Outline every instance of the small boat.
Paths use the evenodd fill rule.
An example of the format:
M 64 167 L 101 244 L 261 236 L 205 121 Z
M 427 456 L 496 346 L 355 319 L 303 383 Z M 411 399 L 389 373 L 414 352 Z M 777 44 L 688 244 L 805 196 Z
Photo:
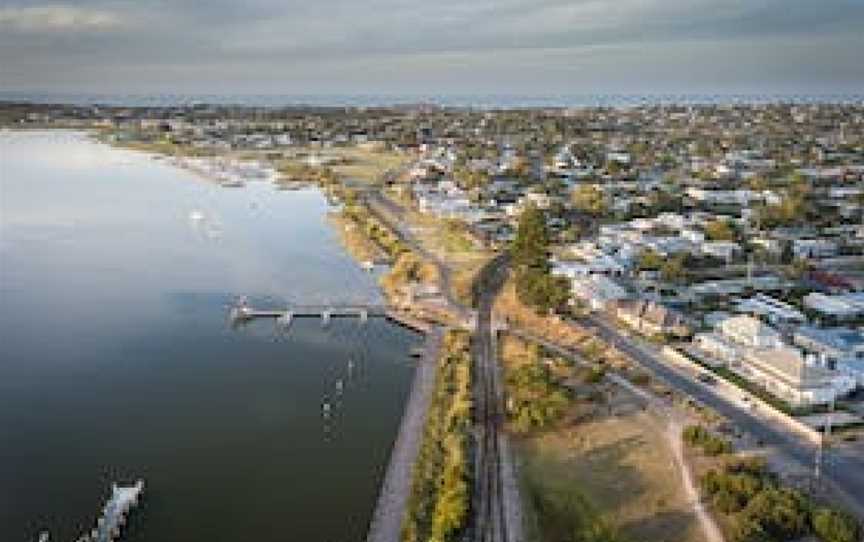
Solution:
M 374 270 L 374 262 L 370 260 L 365 260 L 360 263 L 361 268 L 366 271 L 370 272 Z

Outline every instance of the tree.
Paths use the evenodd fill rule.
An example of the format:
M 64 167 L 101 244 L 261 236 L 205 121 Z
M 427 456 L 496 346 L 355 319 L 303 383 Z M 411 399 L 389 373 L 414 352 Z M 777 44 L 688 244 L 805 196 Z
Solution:
M 522 213 L 511 251 L 514 263 L 518 267 L 527 267 L 544 270 L 548 270 L 548 261 L 547 254 L 549 243 L 549 235 L 544 213 L 533 204 L 528 204 Z
M 767 181 L 764 177 L 758 175 L 749 179 L 748 184 L 751 190 L 760 192 L 768 189 L 769 185 Z
M 605 197 L 602 191 L 598 186 L 590 184 L 583 184 L 573 191 L 571 198 L 574 206 L 577 210 L 595 217 L 601 216 L 607 213 L 608 209 Z
M 716 241 L 735 241 L 736 235 L 728 220 L 718 219 L 706 223 L 704 227 L 705 233 L 709 240 Z
M 655 271 L 661 269 L 664 263 L 663 257 L 657 252 L 649 249 L 644 249 L 639 255 L 637 261 L 637 266 L 639 270 L 648 270 Z
M 680 254 L 664 261 L 660 268 L 662 278 L 669 282 L 676 282 L 682 279 L 686 274 L 685 266 L 687 258 L 686 254 Z

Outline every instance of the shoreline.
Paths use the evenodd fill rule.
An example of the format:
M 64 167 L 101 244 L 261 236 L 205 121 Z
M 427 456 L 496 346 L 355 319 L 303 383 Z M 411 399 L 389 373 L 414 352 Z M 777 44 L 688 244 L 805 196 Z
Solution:
M 412 484 L 413 472 L 419 452 L 424 429 L 435 386 L 436 371 L 442 343 L 444 330 L 441 326 L 433 326 L 426 334 L 423 354 L 417 366 L 400 425 L 393 445 L 366 536 L 366 542 L 396 542 L 400 540 L 403 520 Z
M 418 458 L 429 409 L 434 393 L 437 369 L 446 325 L 431 323 L 406 310 L 387 310 L 385 317 L 391 324 L 403 327 L 424 335 L 423 353 L 417 363 L 400 422 L 392 444 L 366 534 L 366 542 L 397 542 L 400 538 L 404 518 L 412 488 L 414 468 Z M 390 273 L 399 257 L 393 257 L 379 241 L 366 233 L 356 218 L 352 220 L 341 213 L 339 217 L 331 217 L 327 221 L 340 239 L 343 250 L 360 266 L 363 262 L 363 251 L 354 251 L 346 242 L 344 228 L 347 223 L 355 225 L 352 233 L 375 250 L 376 260 L 391 257 Z M 96 141 L 121 150 L 140 152 L 150 156 L 176 157 L 162 149 L 136 148 L 99 138 L 98 131 L 84 131 Z M 342 196 L 352 189 L 337 180 L 326 182 L 321 178 L 310 182 L 325 195 L 335 193 Z M 391 236 L 399 239 L 392 226 L 376 217 L 368 202 L 361 198 L 355 204 Z M 378 289 L 391 306 L 398 306 L 398 287 L 404 286 L 399 280 L 396 288 L 385 288 L 379 282 Z M 276 187 L 295 182 L 278 178 L 271 181 Z M 187 171 L 192 171 L 180 164 L 172 163 L 174 167 Z M 406 246 L 404 252 L 417 253 Z M 217 155 L 208 157 L 217 161 L 221 156 Z

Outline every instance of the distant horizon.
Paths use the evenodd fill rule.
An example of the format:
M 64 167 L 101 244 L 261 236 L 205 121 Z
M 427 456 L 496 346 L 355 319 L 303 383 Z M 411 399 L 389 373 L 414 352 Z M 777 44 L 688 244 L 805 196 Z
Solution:
M 719 92 L 592 93 L 542 94 L 516 93 L 288 93 L 201 93 L 179 92 L 106 92 L 12 91 L 0 90 L 0 103 L 30 103 L 38 105 L 52 104 L 77 106 L 96 105 L 141 107 L 180 106 L 193 104 L 247 107 L 294 107 L 303 106 L 326 107 L 377 107 L 419 105 L 432 105 L 446 107 L 523 107 L 527 108 L 554 107 L 612 107 L 650 105 L 757 105 L 795 103 L 818 104 L 864 104 L 864 91 L 852 92 Z

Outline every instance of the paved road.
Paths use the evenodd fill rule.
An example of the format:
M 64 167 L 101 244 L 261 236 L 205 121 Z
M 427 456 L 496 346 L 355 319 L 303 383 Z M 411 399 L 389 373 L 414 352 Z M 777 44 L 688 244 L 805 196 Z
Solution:
M 488 263 L 479 274 L 476 282 L 479 291 L 477 325 L 472 343 L 474 368 L 475 473 L 472 500 L 473 515 L 470 525 L 474 540 L 478 542 L 520 542 L 524 540 L 519 486 L 509 449 L 508 437 L 503 430 L 503 389 L 496 349 L 497 343 L 491 324 L 492 305 L 507 275 L 508 257 L 500 255 Z M 453 297 L 450 285 L 451 270 L 443 261 L 417 241 L 405 219 L 406 209 L 376 191 L 367 191 L 363 195 L 370 210 L 389 227 L 414 251 L 437 266 L 441 279 L 441 287 L 449 308 L 467 320 L 471 313 L 470 309 L 462 305 Z
M 662 360 L 653 352 L 641 345 L 635 340 L 620 333 L 616 327 L 600 317 L 593 316 L 578 322 L 583 326 L 593 330 L 602 338 L 626 354 L 672 387 L 690 396 L 719 413 L 741 429 L 762 441 L 764 446 L 805 468 L 813 466 L 817 447 L 777 423 L 762 418 L 734 403 L 711 388 Z M 844 501 L 845 506 L 864 519 L 864 456 L 848 449 L 830 451 L 823 470 L 826 480 Z
M 378 191 L 368 191 L 363 193 L 367 206 L 373 214 L 395 232 L 399 238 L 424 259 L 433 263 L 436 267 L 441 278 L 441 286 L 442 292 L 451 308 L 463 316 L 467 315 L 467 310 L 454 298 L 451 286 L 451 270 L 447 264 L 417 241 L 411 232 L 405 219 L 406 209 L 390 199 L 384 196 Z

